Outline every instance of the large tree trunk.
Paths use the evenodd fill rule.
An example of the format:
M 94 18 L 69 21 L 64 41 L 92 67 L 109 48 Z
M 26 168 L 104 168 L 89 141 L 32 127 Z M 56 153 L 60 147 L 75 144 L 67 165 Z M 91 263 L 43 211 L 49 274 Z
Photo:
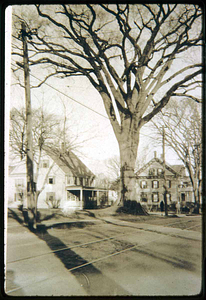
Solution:
M 134 169 L 137 156 L 138 142 L 139 144 L 138 134 L 136 139 L 134 139 L 132 134 L 122 134 L 121 139 L 117 142 L 119 142 L 120 156 L 121 169 L 120 171 L 121 193 L 121 204 L 124 205 L 126 200 L 136 200 L 135 180 L 135 176 Z
M 121 191 L 120 204 L 124 209 L 126 211 L 133 214 L 141 214 L 145 215 L 147 213 L 138 201 L 136 191 L 136 184 L 135 169 L 135 164 L 137 157 L 137 153 L 139 141 L 139 131 L 135 130 L 133 132 L 127 129 L 127 132 L 121 134 L 121 138 L 118 139 L 120 152 L 120 161 L 121 165 L 120 176 L 120 187 Z

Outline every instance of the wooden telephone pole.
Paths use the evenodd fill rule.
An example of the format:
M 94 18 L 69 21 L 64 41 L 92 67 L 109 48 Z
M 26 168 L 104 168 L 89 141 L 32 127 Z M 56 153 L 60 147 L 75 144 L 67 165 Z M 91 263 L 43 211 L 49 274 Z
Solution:
M 164 181 L 163 188 L 164 186 L 164 191 L 163 195 L 165 208 L 165 216 L 168 216 L 167 200 L 167 186 L 166 182 L 165 169 L 165 131 L 164 126 L 162 127 L 163 133 L 162 145 L 163 149 L 163 177 L 164 175 L 163 179 Z
M 21 33 L 23 45 L 23 61 L 24 75 L 25 89 L 26 123 L 26 134 L 27 138 L 26 161 L 27 184 L 26 197 L 27 201 L 24 208 L 27 212 L 28 221 L 26 220 L 30 226 L 34 225 L 36 219 L 35 214 L 35 187 L 33 171 L 33 149 L 32 126 L 32 115 L 31 104 L 30 85 L 29 68 L 28 57 L 27 38 L 28 34 L 26 30 L 26 26 L 24 22 L 22 22 L 21 27 Z

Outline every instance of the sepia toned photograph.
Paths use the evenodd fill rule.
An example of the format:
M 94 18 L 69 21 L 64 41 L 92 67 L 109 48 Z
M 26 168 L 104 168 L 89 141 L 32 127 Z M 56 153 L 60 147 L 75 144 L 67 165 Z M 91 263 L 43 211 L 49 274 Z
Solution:
M 105 4 L 61 4 L 19 4 L 7 6 L 5 13 L 5 103 L 4 246 L 4 292 L 6 296 L 21 297 L 123 296 L 150 297 L 201 296 L 203 292 L 203 227 L 202 158 L 203 46 L 204 42 L 203 31 L 204 9 L 198 4 L 157 4 Z

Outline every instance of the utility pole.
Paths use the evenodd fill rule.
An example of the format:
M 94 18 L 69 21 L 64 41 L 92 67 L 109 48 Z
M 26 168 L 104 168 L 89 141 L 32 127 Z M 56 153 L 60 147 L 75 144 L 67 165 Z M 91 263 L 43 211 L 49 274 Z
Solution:
M 165 131 L 164 126 L 162 126 L 163 134 L 162 144 L 163 160 L 163 178 L 164 184 L 163 182 L 164 191 L 163 195 L 165 207 L 165 216 L 168 216 L 167 201 L 167 187 L 166 183 L 165 168 Z
M 21 27 L 21 33 L 23 45 L 23 59 L 24 77 L 25 89 L 26 123 L 26 134 L 27 138 L 26 161 L 27 184 L 26 195 L 27 200 L 25 209 L 28 219 L 27 221 L 29 226 L 33 227 L 36 219 L 35 214 L 35 187 L 33 169 L 33 149 L 32 126 L 32 115 L 31 104 L 30 85 L 29 68 L 28 57 L 27 38 L 28 34 L 26 30 L 26 26 L 24 22 L 22 22 Z

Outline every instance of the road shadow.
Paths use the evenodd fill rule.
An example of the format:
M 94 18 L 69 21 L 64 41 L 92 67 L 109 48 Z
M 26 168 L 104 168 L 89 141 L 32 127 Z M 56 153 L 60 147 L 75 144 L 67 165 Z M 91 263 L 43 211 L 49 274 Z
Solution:
M 88 215 L 90 217 L 96 218 L 95 214 L 92 212 L 88 210 L 84 209 L 83 213 L 86 215 Z M 78 212 L 77 210 L 76 214 L 78 215 L 82 214 L 82 211 Z
M 47 225 L 46 228 L 49 229 L 54 228 L 61 229 L 65 229 L 78 228 L 82 229 L 88 226 L 94 225 L 96 224 L 91 221 L 91 222 L 74 221 L 76 222 L 65 222 L 55 223 L 51 225 Z M 38 230 L 40 230 L 41 226 L 43 229 L 44 225 L 36 225 L 38 226 Z
M 12 218 L 19 222 L 21 224 L 22 224 L 24 223 L 23 216 L 22 214 L 22 218 L 18 215 L 20 214 L 18 214 L 13 210 L 9 208 L 8 209 L 8 218 Z
M 41 214 L 39 215 L 39 219 L 40 221 L 44 221 L 49 220 L 55 218 L 56 214 L 54 213 L 50 215 L 41 216 Z
M 156 253 L 153 251 L 145 250 L 136 248 L 131 250 L 139 254 L 144 255 L 148 258 L 150 257 L 154 259 L 157 261 L 164 262 L 171 265 L 175 268 L 183 269 L 189 271 L 194 271 L 195 269 L 195 268 L 194 264 L 186 260 L 177 258 L 176 256 L 174 257 L 172 257 L 166 254 L 160 253 Z
M 127 296 L 128 292 L 112 279 L 103 274 L 101 271 L 92 264 L 88 264 L 88 261 L 79 255 L 74 251 L 70 249 L 68 249 L 58 252 L 54 252 L 54 255 L 63 263 L 64 267 L 72 273 L 75 277 L 79 283 L 82 288 L 84 288 L 86 296 Z M 75 222 L 75 224 L 70 222 L 66 223 L 55 224 L 48 226 L 41 224 L 37 226 L 37 229 L 32 229 L 26 226 L 32 234 L 35 234 L 39 239 L 44 241 L 49 247 L 53 251 L 64 249 L 69 247 L 58 238 L 52 235 L 48 231 L 49 228 L 55 227 L 63 229 L 67 228 L 68 229 L 75 226 L 79 228 L 83 228 L 88 225 L 88 223 L 80 222 Z M 14 277 L 11 272 L 8 276 L 10 286 L 10 290 L 14 288 L 19 290 L 18 295 L 23 296 L 23 290 L 18 288 L 15 284 Z M 23 217 L 21 218 L 16 212 L 9 208 L 9 217 L 14 219 L 23 226 L 24 222 Z M 79 268 L 78 267 L 82 265 L 86 265 Z
M 54 255 L 63 263 L 65 268 L 71 272 L 76 278 L 81 286 L 85 289 L 86 295 L 93 296 L 93 295 L 100 296 L 105 296 L 128 295 L 128 292 L 125 290 L 113 280 L 104 275 L 103 273 L 92 264 L 88 264 L 88 261 L 82 257 L 74 251 L 70 249 L 67 249 L 62 251 L 54 252 Z M 37 230 L 34 232 L 38 238 L 46 242 L 46 243 L 52 251 L 60 250 L 61 249 L 69 247 L 58 238 L 50 234 L 47 229 L 49 229 L 44 225 L 40 225 L 42 226 L 38 226 Z M 80 268 L 77 267 L 87 264 L 87 265 Z

